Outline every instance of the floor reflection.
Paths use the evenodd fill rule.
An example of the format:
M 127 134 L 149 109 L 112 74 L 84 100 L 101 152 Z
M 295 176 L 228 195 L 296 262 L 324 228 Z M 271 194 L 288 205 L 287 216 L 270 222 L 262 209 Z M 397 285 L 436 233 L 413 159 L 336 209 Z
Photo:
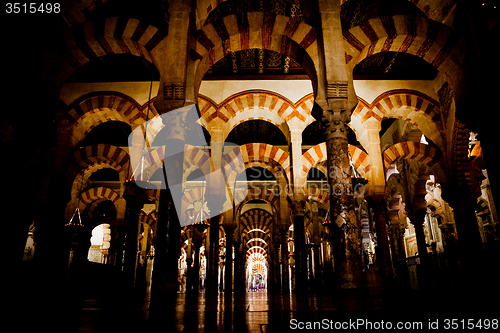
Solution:
M 275 331 L 280 332 L 293 330 L 293 323 L 316 322 L 326 324 L 352 320 L 421 320 L 426 323 L 430 319 L 447 314 L 453 315 L 464 314 L 464 308 L 469 315 L 472 310 L 467 305 L 471 295 L 461 291 L 434 291 L 427 293 L 420 291 L 413 293 L 409 291 L 386 290 L 377 282 L 372 283 L 368 280 L 364 287 L 352 292 L 341 292 L 302 295 L 293 293 L 284 295 L 264 292 L 253 292 L 238 294 L 208 296 L 204 293 L 196 294 L 177 294 L 175 300 L 175 311 L 161 313 L 159 322 L 153 325 L 150 316 L 149 297 L 144 297 L 131 305 L 124 298 L 110 299 L 88 299 L 83 301 L 70 321 L 71 327 L 66 332 L 74 331 L 79 332 L 206 332 L 266 332 Z M 480 309 L 479 302 L 475 302 L 477 310 L 484 316 L 488 313 L 484 307 Z M 332 328 L 323 324 L 322 328 Z M 433 299 L 438 301 L 428 302 Z

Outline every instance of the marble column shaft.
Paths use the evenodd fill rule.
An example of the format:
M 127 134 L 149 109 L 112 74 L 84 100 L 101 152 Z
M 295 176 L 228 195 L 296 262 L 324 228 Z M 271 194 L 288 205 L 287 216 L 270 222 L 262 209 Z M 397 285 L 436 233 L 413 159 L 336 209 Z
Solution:
M 288 231 L 284 228 L 280 229 L 281 247 L 281 285 L 283 293 L 290 293 L 289 278 L 289 265 L 288 242 Z
M 217 294 L 218 290 L 218 280 L 219 258 L 219 226 L 220 216 L 214 216 L 210 219 L 209 240 L 209 247 L 207 252 L 207 261 L 206 284 L 206 292 L 209 294 Z M 212 213 L 212 209 L 216 210 L 217 209 L 221 210 L 222 207 L 218 208 L 214 206 L 210 206 L 209 202 L 209 207 Z
M 320 224 L 318 216 L 318 203 L 315 201 L 311 201 L 311 210 L 312 214 L 311 214 L 313 230 L 313 247 L 311 250 L 313 253 L 313 263 L 314 289 L 317 291 L 321 290 L 322 284 L 322 277 L 321 271 L 322 271 L 320 262 L 321 250 L 321 239 L 319 231 L 319 226 Z
M 453 190 L 454 194 L 448 198 L 449 201 L 454 211 L 455 222 L 458 238 L 458 243 L 460 254 L 464 257 L 471 256 L 471 257 L 481 251 L 482 247 L 482 243 L 474 207 L 477 201 L 477 200 L 468 195 L 469 191 L 468 191 L 462 187 L 458 187 Z
M 350 289 L 356 287 L 359 279 L 360 269 L 358 231 L 358 226 L 357 219 L 354 208 L 350 161 L 349 156 L 347 136 L 347 121 L 349 118 L 347 112 L 325 110 L 323 122 L 326 123 L 326 133 L 328 181 L 330 192 L 330 217 L 333 234 L 334 260 L 335 270 L 340 289 Z
M 182 180 L 184 153 L 184 141 L 178 138 L 170 138 L 165 142 L 164 175 L 165 179 L 163 188 L 160 193 L 157 222 L 155 255 L 152 283 L 151 308 L 156 309 L 175 306 L 175 301 L 177 294 L 178 284 L 177 280 L 178 272 L 177 261 L 179 256 L 180 246 L 179 242 L 181 230 L 179 219 L 169 185 L 179 184 Z
M 224 288 L 226 295 L 232 295 L 232 289 L 233 267 L 233 237 L 234 229 L 229 227 L 225 227 L 226 235 L 226 252 L 225 273 L 225 277 Z
M 423 223 L 424 225 L 426 210 L 417 210 L 414 214 L 413 218 L 411 221 L 414 226 L 417 243 L 418 255 L 420 259 L 420 263 L 426 265 L 428 261 L 427 246 L 425 237 L 424 228 Z
M 240 250 L 241 242 L 239 239 L 235 239 L 234 244 L 235 257 L 234 258 L 234 291 L 235 293 L 244 292 L 244 284 L 242 267 L 241 252 Z
M 139 215 L 144 203 L 137 196 L 127 198 L 127 216 L 126 223 L 127 221 L 125 245 L 124 266 L 123 272 L 124 274 L 124 283 L 127 288 L 134 288 L 135 284 L 137 257 L 138 240 L 137 240 L 139 224 Z M 136 187 L 136 190 L 141 190 L 134 184 L 130 186 Z
M 193 267 L 188 267 L 188 271 L 191 271 L 188 276 L 189 276 L 189 280 L 188 285 L 193 293 L 199 293 L 200 281 L 200 250 L 202 243 L 203 233 L 204 227 L 199 225 L 191 225 L 192 231 L 192 248 L 194 255 Z
M 295 288 L 296 292 L 303 292 L 307 291 L 307 255 L 305 245 L 304 217 L 306 201 L 294 201 L 293 204 L 294 237 L 295 271 Z
M 383 277 L 383 278 L 391 280 L 392 276 L 392 269 L 390 253 L 388 232 L 387 229 L 386 204 L 385 198 L 377 198 L 372 201 L 374 211 L 374 215 L 377 239 L 377 250 L 378 264 Z
M 272 252 L 273 258 L 271 264 L 273 268 L 273 279 L 272 283 L 273 283 L 272 291 L 275 292 L 281 292 L 281 284 L 280 263 L 280 245 L 278 237 L 277 238 L 277 234 L 273 240 L 273 248 Z

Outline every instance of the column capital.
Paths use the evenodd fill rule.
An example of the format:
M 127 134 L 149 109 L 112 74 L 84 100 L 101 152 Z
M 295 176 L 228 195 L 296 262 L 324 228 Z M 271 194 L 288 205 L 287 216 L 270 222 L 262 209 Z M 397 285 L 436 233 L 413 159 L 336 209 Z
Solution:
M 234 227 L 225 225 L 223 225 L 224 231 L 226 233 L 226 237 L 230 236 L 232 237 L 234 233 Z
M 307 201 L 303 200 L 292 201 L 292 207 L 293 215 L 296 216 L 301 216 L 305 215 L 306 206 L 306 202 Z
M 182 141 L 186 141 L 187 129 L 188 129 L 187 122 L 187 113 L 190 111 L 191 107 L 182 107 L 184 108 L 175 109 L 167 112 L 161 115 L 162 122 L 165 125 L 166 139 L 178 139 Z
M 414 226 L 421 225 L 425 222 L 425 216 L 427 212 L 427 210 L 425 209 L 417 209 L 413 214 L 411 221 L 411 222 Z
M 207 205 L 211 213 L 211 216 L 216 216 L 220 215 L 223 209 L 223 200 L 216 195 L 212 195 L 207 198 Z
M 287 228 L 280 228 L 279 230 L 280 234 L 280 238 L 283 240 L 284 239 L 288 239 L 288 234 L 287 236 L 288 230 Z
M 337 137 L 346 138 L 347 136 L 347 124 L 350 120 L 350 113 L 346 110 L 332 110 L 326 109 L 328 110 L 323 110 L 323 114 L 322 121 L 325 131 L 326 139 Z
M 134 181 L 127 181 L 125 184 L 125 190 L 123 196 L 126 201 L 127 205 L 136 206 L 140 206 L 140 208 L 147 203 L 151 203 L 147 192 L 146 187 L 149 182 L 140 181 L 136 180 Z M 137 185 L 136 182 L 140 182 L 143 183 L 142 186 Z

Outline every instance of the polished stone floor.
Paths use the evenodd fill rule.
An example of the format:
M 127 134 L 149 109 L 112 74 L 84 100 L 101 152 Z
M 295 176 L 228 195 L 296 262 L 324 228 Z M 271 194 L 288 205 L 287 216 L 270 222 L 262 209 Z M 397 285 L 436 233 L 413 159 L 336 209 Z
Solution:
M 15 309 L 16 322 L 21 324 L 15 332 L 31 332 L 46 329 L 51 332 L 213 332 L 280 332 L 305 328 L 328 329 L 355 329 L 362 330 L 387 329 L 388 322 L 393 330 L 399 322 L 407 325 L 418 324 L 413 330 L 428 329 L 428 325 L 439 318 L 442 329 L 445 318 L 468 319 L 500 319 L 500 313 L 498 303 L 498 294 L 488 293 L 490 283 L 485 283 L 476 288 L 420 291 L 397 289 L 389 290 L 383 288 L 379 277 L 373 273 L 365 273 L 363 282 L 358 290 L 351 292 L 340 292 L 300 295 L 293 293 L 284 295 L 279 293 L 257 292 L 249 292 L 241 294 L 232 294 L 230 298 L 222 294 L 210 297 L 203 293 L 194 295 L 177 294 L 175 310 L 161 313 L 158 320 L 152 322 L 150 315 L 148 294 L 131 300 L 130 293 L 124 292 L 90 295 L 76 291 L 70 295 L 66 293 L 63 301 L 54 297 L 49 296 L 37 304 L 21 301 L 21 306 Z M 485 282 L 489 280 L 494 284 L 491 276 Z M 112 283 L 106 285 L 112 287 Z

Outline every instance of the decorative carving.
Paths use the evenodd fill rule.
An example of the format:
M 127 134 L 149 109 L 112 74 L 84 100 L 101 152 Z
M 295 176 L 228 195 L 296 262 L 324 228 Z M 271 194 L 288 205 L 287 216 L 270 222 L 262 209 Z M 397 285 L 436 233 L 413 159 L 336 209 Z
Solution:
M 184 89 L 184 85 L 181 83 L 175 83 L 171 84 L 165 84 L 164 87 L 164 99 L 167 100 L 183 100 L 185 94 Z
M 333 98 L 348 98 L 348 82 L 346 81 L 335 81 L 337 82 L 329 83 L 327 85 L 327 97 L 328 99 Z
M 188 129 L 188 125 L 186 121 L 189 112 L 183 111 L 173 110 L 168 112 L 162 116 L 162 121 L 165 126 L 165 130 L 167 134 L 166 139 L 179 139 L 185 141 Z
M 305 21 L 304 13 L 303 15 L 300 4 L 298 1 L 294 4 L 290 1 L 284 0 L 273 0 L 269 1 L 257 0 L 239 0 L 237 1 L 218 1 L 219 4 L 212 10 L 205 21 L 205 25 L 221 19 L 224 17 L 235 14 L 246 14 L 249 12 L 263 12 L 267 14 L 288 16 L 297 19 L 301 21 Z
M 238 69 L 237 58 L 236 53 L 231 53 L 232 67 L 232 69 L 233 73 L 237 74 L 238 73 Z
M 291 59 L 289 56 L 286 56 L 285 59 L 284 68 L 283 70 L 286 75 L 289 72 Z
M 264 73 L 264 51 L 263 49 L 259 49 L 258 52 L 258 73 L 260 74 Z
M 231 55 L 226 56 L 220 60 L 215 63 L 213 67 L 217 69 L 226 69 L 230 68 L 229 62 L 229 58 L 232 57 L 232 53 Z M 235 52 L 234 54 L 236 55 Z
M 336 137 L 347 138 L 347 124 L 350 119 L 349 114 L 345 110 L 339 111 L 335 111 L 325 110 L 323 113 L 323 117 L 322 121 L 325 129 L 326 140 Z
M 240 63 L 241 68 L 254 68 L 255 66 L 255 49 L 250 49 L 246 50 L 242 50 L 240 53 L 240 59 L 241 65 Z
M 293 201 L 292 205 L 293 213 L 294 216 L 300 216 L 305 214 L 306 205 L 306 201 L 300 200 L 302 201 Z
M 343 111 L 347 109 L 348 95 L 348 81 L 336 81 L 332 83 L 327 83 L 327 94 L 328 108 L 335 111 Z
M 280 67 L 281 65 L 281 59 L 282 55 L 280 53 L 272 51 L 267 51 L 266 63 L 267 67 Z

